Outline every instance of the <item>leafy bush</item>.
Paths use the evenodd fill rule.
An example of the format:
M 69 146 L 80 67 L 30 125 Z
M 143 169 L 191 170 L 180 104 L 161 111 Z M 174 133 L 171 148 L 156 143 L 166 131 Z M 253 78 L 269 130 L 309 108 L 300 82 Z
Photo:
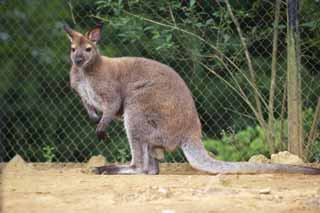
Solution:
M 213 139 L 205 139 L 203 142 L 206 149 L 216 155 L 217 159 L 231 161 L 245 161 L 249 159 L 253 155 L 257 154 L 261 154 L 268 155 L 268 147 L 265 141 L 265 131 L 260 126 L 253 127 L 249 127 L 244 130 L 235 133 L 231 131 L 229 132 L 222 131 L 222 138 L 217 140 Z
M 307 159 L 308 161 L 315 162 L 320 162 L 320 135 L 318 135 L 318 136 L 313 143 L 308 151 L 310 152 L 308 153 L 306 153 Z M 306 142 L 307 144 L 308 134 L 311 129 L 312 123 L 313 121 L 314 111 L 312 108 L 308 108 L 305 112 L 304 110 L 304 127 L 306 138 Z M 320 123 L 318 123 L 318 127 L 317 128 L 319 133 L 320 126 Z
M 231 161 L 247 161 L 252 155 L 261 154 L 266 156 L 270 156 L 270 155 L 266 141 L 266 134 L 264 129 L 259 126 L 249 127 L 236 133 L 232 130 L 226 131 L 222 131 L 221 135 L 222 135 L 221 139 L 210 139 L 208 138 L 203 140 L 206 149 L 216 155 L 217 159 Z M 282 149 L 286 149 L 288 142 L 288 130 L 287 128 L 288 124 L 287 120 L 283 120 L 283 130 L 281 130 L 281 120 L 276 120 L 274 130 L 275 134 L 276 146 L 276 151 L 281 151 Z M 310 153 L 306 154 L 308 161 L 313 162 L 320 162 L 320 137 L 318 136 L 310 149 Z M 314 112 L 313 108 L 309 108 L 304 111 L 304 122 L 305 142 L 311 128 Z M 283 135 L 281 137 L 281 131 L 283 131 Z

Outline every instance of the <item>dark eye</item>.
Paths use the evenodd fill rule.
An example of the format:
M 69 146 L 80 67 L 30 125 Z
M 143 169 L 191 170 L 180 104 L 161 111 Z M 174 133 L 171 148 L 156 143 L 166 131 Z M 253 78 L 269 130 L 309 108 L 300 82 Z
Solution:
M 85 49 L 86 52 L 90 52 L 92 48 L 90 47 L 89 47 Z
M 75 48 L 71 48 L 71 51 L 74 52 L 75 52 Z

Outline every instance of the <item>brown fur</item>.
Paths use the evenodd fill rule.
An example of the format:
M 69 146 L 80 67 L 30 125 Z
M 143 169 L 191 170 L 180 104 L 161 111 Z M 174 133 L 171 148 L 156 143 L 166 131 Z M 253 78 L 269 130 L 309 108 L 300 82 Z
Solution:
M 71 85 L 79 94 L 88 113 L 90 118 L 98 123 L 96 131 L 98 137 L 104 140 L 106 128 L 111 121 L 118 116 L 123 115 L 125 127 L 131 149 L 132 161 L 129 166 L 117 166 L 96 168 L 96 173 L 123 174 L 133 174 L 138 173 L 159 174 L 158 160 L 163 158 L 163 151 L 172 151 L 181 147 L 191 165 L 197 169 L 213 173 L 287 172 L 318 173 L 318 170 L 307 168 L 278 165 L 250 164 L 246 163 L 228 163 L 214 160 L 208 156 L 201 142 L 201 126 L 191 93 L 182 78 L 170 67 L 150 59 L 134 57 L 111 58 L 100 55 L 95 44 L 100 39 L 101 26 L 97 26 L 86 34 L 85 36 L 68 28 L 64 28 L 72 42 L 71 58 L 73 62 L 71 70 Z M 101 118 L 97 115 L 97 110 L 102 113 Z M 87 46 L 92 46 L 91 50 L 87 51 Z

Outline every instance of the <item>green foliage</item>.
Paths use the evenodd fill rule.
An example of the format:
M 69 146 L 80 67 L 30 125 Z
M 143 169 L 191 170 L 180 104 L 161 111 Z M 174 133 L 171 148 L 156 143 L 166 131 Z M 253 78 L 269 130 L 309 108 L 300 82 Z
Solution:
M 246 161 L 253 155 L 257 154 L 261 154 L 268 155 L 268 148 L 266 142 L 265 134 L 265 130 L 258 126 L 254 127 L 249 127 L 244 130 L 235 133 L 231 131 L 229 132 L 222 131 L 222 137 L 220 140 L 206 139 L 203 142 L 206 149 L 216 155 L 217 159 L 231 161 Z
M 311 153 L 307 153 L 307 159 L 312 162 L 320 162 L 320 135 L 318 135 L 318 136 L 313 143 L 313 144 L 310 149 Z M 314 114 L 314 110 L 312 108 L 308 108 L 308 109 L 304 111 L 304 129 L 306 134 L 305 141 L 307 141 L 307 137 L 309 132 L 310 132 L 312 124 L 314 117 L 313 119 Z M 320 128 L 320 123 L 319 122 L 317 129 L 318 127 L 318 133 Z
M 318 138 L 314 143 L 314 144 L 311 148 L 311 153 L 309 153 L 309 156 L 308 161 L 313 162 L 315 162 L 319 163 L 320 161 L 320 138 Z
M 54 147 L 47 145 L 43 148 L 43 156 L 46 160 L 46 162 L 52 162 L 55 157 L 56 157 L 55 154 L 55 147 Z
M 204 145 L 206 149 L 216 155 L 217 159 L 231 161 L 246 161 L 252 156 L 258 154 L 262 154 L 266 156 L 270 156 L 270 155 L 266 141 L 266 133 L 264 129 L 259 126 L 253 127 L 247 127 L 246 129 L 235 132 L 233 130 L 225 131 L 221 131 L 221 139 L 210 139 L 208 138 L 203 140 Z M 286 149 L 287 145 L 288 134 L 287 133 L 288 123 L 287 119 L 283 121 L 283 129 L 281 129 L 281 121 L 276 119 L 274 129 L 276 150 L 281 151 L 282 149 Z M 307 153 L 308 160 L 312 162 L 320 162 L 320 137 L 318 136 L 315 141 L 311 149 L 311 153 Z M 305 140 L 307 140 L 307 136 L 310 130 L 313 121 L 314 111 L 312 108 L 309 108 L 304 111 L 303 115 L 304 119 L 304 131 L 306 134 Z M 281 131 L 283 131 L 282 139 L 281 136 Z
M 130 152 L 129 148 L 123 148 L 118 150 L 119 153 L 120 154 L 116 155 L 117 162 L 124 163 L 129 161 L 130 159 Z

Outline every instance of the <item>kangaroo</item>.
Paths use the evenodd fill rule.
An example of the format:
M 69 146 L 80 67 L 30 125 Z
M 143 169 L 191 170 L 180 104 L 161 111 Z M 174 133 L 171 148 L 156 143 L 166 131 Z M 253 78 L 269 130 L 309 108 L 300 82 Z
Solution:
M 192 95 L 185 82 L 171 67 L 156 61 L 140 57 L 125 57 L 113 58 L 102 56 L 97 48 L 96 44 L 101 38 L 102 24 L 98 24 L 84 35 L 64 25 L 64 29 L 71 42 L 71 50 L 70 55 L 72 63 L 70 75 L 71 86 L 79 95 L 90 119 L 97 123 L 96 132 L 97 137 L 101 140 L 106 138 L 106 128 L 113 119 L 123 116 L 126 133 L 129 143 L 132 159 L 130 165 L 117 165 L 97 167 L 93 170 L 97 174 L 159 174 L 159 162 L 163 157 L 163 151 L 173 151 L 180 147 L 186 158 L 193 168 L 213 174 L 224 173 L 289 173 L 320 174 L 320 169 L 307 167 L 277 164 L 264 164 L 244 162 L 225 162 L 211 158 L 206 151 L 201 141 L 201 125 Z

